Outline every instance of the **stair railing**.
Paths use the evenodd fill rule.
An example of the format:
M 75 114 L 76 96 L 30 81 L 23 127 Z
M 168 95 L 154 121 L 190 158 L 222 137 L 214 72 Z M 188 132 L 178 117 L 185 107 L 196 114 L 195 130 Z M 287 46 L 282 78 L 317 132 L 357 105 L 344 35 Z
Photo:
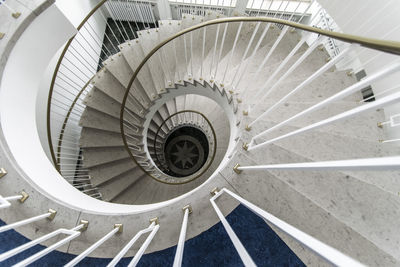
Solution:
M 79 237 L 81 233 L 87 230 L 89 226 L 89 221 L 81 219 L 76 226 L 69 228 L 59 228 L 51 232 L 22 244 L 7 251 L 0 252 L 0 264 L 7 265 L 12 264 L 19 267 L 27 266 L 35 262 L 66 244 Z M 107 266 L 115 266 L 141 236 L 149 232 L 150 234 L 144 242 L 131 261 L 129 266 L 136 266 L 142 256 L 157 232 L 160 226 L 157 217 L 150 219 L 150 226 L 138 232 Z M 16 229 L 20 227 L 37 223 L 45 220 L 50 223 L 57 217 L 57 211 L 50 208 L 48 211 L 38 215 L 0 226 L 0 234 Z M 123 232 L 123 225 L 119 223 L 113 224 L 113 229 L 85 250 L 70 261 L 64 266 L 74 266 L 84 259 L 101 245 L 105 243 L 110 238 Z M 0 196 L 0 209 L 18 209 L 10 201 L 18 201 L 22 204 L 29 200 L 29 194 L 22 190 L 19 195 L 6 197 Z M 54 243 L 50 244 L 46 247 L 39 249 L 35 249 L 35 253 L 29 253 L 28 257 L 16 263 L 15 259 L 8 262 L 4 262 L 11 258 L 45 242 L 48 242 L 57 237 Z M 7 172 L 4 168 L 0 168 L 0 178 L 6 179 Z
M 335 65 L 340 62 L 353 46 L 359 46 L 374 50 L 378 53 L 385 53 L 395 55 L 400 55 L 400 42 L 378 40 L 329 31 L 275 18 L 245 17 L 233 17 L 208 21 L 181 31 L 166 39 L 153 48 L 144 58 L 135 71 L 131 79 L 122 104 L 120 115 L 121 122 L 125 119 L 125 109 L 126 99 L 130 90 L 134 89 L 134 82 L 142 70 L 151 68 L 148 61 L 170 42 L 175 42 L 178 48 L 184 41 L 183 36 L 191 34 L 200 46 L 198 53 L 201 57 L 188 58 L 185 62 L 180 58 L 185 66 L 190 65 L 189 60 L 201 67 L 197 74 L 187 69 L 180 73 L 186 82 L 192 82 L 207 83 L 216 90 L 233 97 L 233 103 L 241 103 L 239 94 L 254 94 L 258 96 L 253 103 L 253 108 L 241 107 L 245 116 L 243 120 L 249 123 L 241 128 L 250 131 L 241 138 L 246 142 L 242 145 L 246 153 L 251 153 L 256 150 L 283 139 L 296 136 L 318 128 L 396 103 L 400 100 L 400 93 L 394 93 L 373 102 L 364 103 L 357 107 L 331 116 L 295 130 L 278 134 L 269 139 L 262 139 L 268 132 L 285 125 L 290 121 L 307 115 L 334 102 L 359 92 L 366 86 L 400 71 L 400 64 L 398 60 L 383 67 L 381 71 L 371 74 L 354 84 L 323 100 L 318 100 L 316 104 L 309 107 L 267 129 L 257 127 L 257 132 L 253 131 L 277 106 L 287 102 L 286 100 L 297 91 L 306 89 L 311 82 L 334 69 Z M 259 89 L 248 92 L 249 88 L 242 89 L 241 84 L 234 83 L 236 69 L 228 68 L 227 73 L 218 70 L 222 60 L 221 51 L 228 46 L 234 54 L 240 32 L 247 27 L 246 23 L 266 23 L 262 26 L 268 29 L 266 34 L 261 34 L 261 39 L 265 38 L 268 32 L 273 30 L 273 24 L 284 24 L 278 38 L 284 38 L 295 32 L 289 28 L 308 33 L 296 43 L 283 61 L 275 64 L 268 61 L 271 56 L 269 52 L 258 60 L 268 62 L 267 67 L 273 67 L 271 73 L 264 73 L 264 69 L 259 70 L 260 75 L 264 75 L 272 78 Z M 230 227 L 222 217 L 214 201 L 221 193 L 226 192 L 248 207 L 260 216 L 284 231 L 328 261 L 335 264 L 346 263 L 356 266 L 361 264 L 282 221 L 227 190 L 223 190 L 214 197 L 211 201 L 244 263 L 249 265 L 253 262 Z M 233 168 L 236 173 L 255 171 L 282 170 L 346 170 L 354 171 L 361 170 L 370 171 L 400 169 L 400 157 L 394 157 L 371 158 L 329 161 L 272 164 L 249 166 L 240 166 L 240 162 Z M 334 57 L 328 57 L 320 62 L 320 66 L 315 67 L 315 71 L 307 75 L 288 95 L 284 95 L 271 105 L 267 100 L 272 90 L 276 90 L 281 83 L 292 73 L 297 70 L 315 53 L 327 54 L 323 45 L 328 37 L 344 43 L 344 49 Z M 235 22 L 237 26 L 237 33 L 232 43 L 226 43 L 225 27 L 231 27 Z M 308 35 L 317 35 L 313 42 L 300 53 L 298 53 Z M 270 104 L 260 117 L 250 117 L 263 104 Z M 132 160 L 136 160 L 126 145 L 124 124 L 120 123 L 120 128 L 125 146 Z M 251 31 L 248 38 L 245 42 L 253 43 Z M 229 67 L 231 57 L 228 53 L 226 63 Z M 207 46 L 205 40 L 213 40 Z M 210 51 L 207 57 L 202 51 Z M 252 50 L 240 52 L 251 54 Z M 250 49 L 259 49 L 257 44 Z M 278 69 L 282 71 L 278 73 L 272 72 Z M 248 71 L 242 75 L 251 75 Z M 177 262 L 182 255 L 177 255 Z M 192 49 L 189 44 L 186 50 Z M 185 213 L 184 227 L 187 216 Z M 253 31 L 257 31 L 253 24 Z M 256 60 L 250 56 L 250 60 Z M 351 76 L 352 72 L 346 73 Z
M 77 28 L 77 33 L 66 44 L 59 58 L 52 78 L 48 97 L 47 114 L 47 133 L 50 155 L 56 168 L 64 178 L 81 191 L 95 198 L 101 198 L 101 194 L 91 184 L 89 173 L 83 163 L 79 141 L 82 128 L 79 122 L 85 108 L 87 95 L 94 87 L 92 81 L 98 71 L 104 67 L 104 61 L 120 51 L 119 45 L 128 40 L 138 38 L 138 31 L 155 27 L 157 23 L 153 11 L 156 4 L 146 1 L 129 0 L 125 1 L 115 0 L 101 0 L 82 21 Z
M 150 68 L 150 66 L 146 65 L 149 59 L 156 54 L 168 43 L 177 40 L 182 40 L 182 37 L 189 33 L 208 38 L 203 34 L 211 31 L 209 30 L 201 33 L 197 30 L 217 25 L 217 28 L 213 31 L 216 32 L 210 53 L 211 57 L 209 70 L 208 79 L 204 78 L 203 64 L 203 59 L 197 59 L 202 66 L 200 76 L 197 80 L 203 83 L 205 79 L 212 86 L 216 86 L 222 91 L 233 93 L 240 87 L 240 84 L 234 84 L 229 91 L 229 86 L 225 83 L 220 83 L 215 80 L 218 72 L 218 66 L 224 46 L 225 33 L 219 33 L 219 30 L 225 32 L 226 27 L 229 23 L 238 22 L 240 23 L 257 22 L 275 23 L 285 25 L 277 40 L 263 60 L 264 65 L 274 51 L 274 47 L 278 46 L 279 42 L 286 34 L 290 34 L 288 30 L 289 27 L 330 38 L 376 50 L 380 52 L 385 52 L 397 55 L 400 54 L 400 44 L 397 42 L 378 40 L 328 31 L 284 20 L 272 18 L 256 18 L 252 17 L 240 18 L 236 18 L 232 17 L 208 21 L 184 30 L 166 39 L 149 52 L 139 65 L 131 79 L 122 104 L 120 116 L 120 120 L 124 121 L 126 99 L 138 74 L 142 68 Z M 397 101 L 397 96 L 392 96 L 372 105 L 366 106 L 335 116 L 329 119 L 295 132 L 275 138 L 261 144 L 255 145 L 254 140 L 288 122 L 325 106 L 332 102 L 339 100 L 349 95 L 357 92 L 366 86 L 399 70 L 399 63 L 395 63 L 385 68 L 380 72 L 372 75 L 329 98 L 299 113 L 285 121 L 252 137 L 250 144 L 244 144 L 245 149 L 252 150 L 284 138 L 310 130 L 360 113 L 365 112 L 374 108 L 389 105 Z M 305 87 L 340 61 L 348 49 L 345 49 L 333 59 L 327 58 L 327 63 L 310 76 L 290 93 L 277 102 L 278 104 L 282 103 L 292 94 Z M 285 77 L 301 65 L 304 60 L 318 47 L 323 50 L 320 45 L 326 38 L 318 38 L 305 53 L 286 72 L 281 78 Z M 276 86 L 282 80 L 279 80 L 275 83 L 268 82 L 256 95 L 261 97 L 254 103 L 260 104 Z M 304 42 L 302 38 L 288 56 L 277 68 L 280 69 L 291 59 Z M 246 129 L 251 130 L 252 126 L 266 116 L 276 106 L 272 106 L 269 110 L 265 111 L 262 115 L 256 118 L 247 125 Z M 123 140 L 126 146 L 127 143 L 124 126 L 121 122 L 120 126 Z M 187 70 L 188 73 L 184 74 L 190 82 L 193 79 L 191 71 Z M 257 76 L 261 72 L 261 68 L 255 72 Z M 235 42 L 231 45 L 234 49 L 237 39 L 235 38 Z M 190 60 L 196 62 L 196 57 Z M 133 158 L 131 151 L 127 149 L 131 156 Z M 240 32 L 241 23 L 237 32 Z M 234 80 L 237 75 L 232 75 Z M 249 44 L 252 42 L 250 37 Z M 221 29 L 220 25 L 224 25 Z
M 213 196 L 210 201 L 224 227 L 230 238 L 242 261 L 245 266 L 256 266 L 254 262 L 239 239 L 221 211 L 215 201 L 224 193 L 229 195 L 270 224 L 271 224 L 303 245 L 329 263 L 335 266 L 365 266 L 337 250 L 329 246 L 309 235 L 267 212 L 229 190 L 225 188 L 218 190 L 217 188 L 212 191 Z

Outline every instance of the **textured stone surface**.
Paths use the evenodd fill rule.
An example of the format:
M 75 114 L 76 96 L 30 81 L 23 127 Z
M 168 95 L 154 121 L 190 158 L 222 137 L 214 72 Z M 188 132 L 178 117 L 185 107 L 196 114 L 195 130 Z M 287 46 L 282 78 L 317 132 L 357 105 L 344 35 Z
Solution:
M 188 239 L 198 235 L 219 221 L 209 202 L 210 192 L 215 187 L 226 187 L 287 222 L 368 265 L 395 266 L 400 258 L 398 232 L 399 202 L 395 192 L 399 192 L 398 173 L 311 172 L 287 171 L 255 172 L 238 175 L 232 171 L 234 164 L 260 164 L 290 162 L 301 162 L 398 154 L 398 150 L 374 142 L 383 135 L 374 123 L 384 117 L 380 112 L 364 114 L 356 121 L 350 120 L 279 142 L 265 148 L 248 153 L 243 152 L 241 145 L 255 133 L 264 130 L 354 83 L 355 79 L 332 68 L 270 114 L 268 120 L 259 123 L 237 140 L 237 146 L 216 176 L 207 180 L 216 164 L 200 179 L 185 185 L 164 185 L 144 175 L 124 152 L 118 126 L 122 99 L 133 73 L 145 55 L 161 41 L 177 31 L 201 22 L 202 17 L 187 15 L 180 21 L 164 21 L 160 29 L 141 30 L 138 39 L 121 45 L 122 51 L 106 61 L 106 67 L 94 78 L 94 87 L 85 100 L 88 108 L 81 120 L 84 127 L 80 141 L 84 151 L 84 164 L 91 169 L 95 185 L 101 186 L 100 190 L 106 200 L 130 204 L 133 198 L 138 205 L 161 201 L 187 193 L 184 197 L 160 208 L 134 214 L 96 214 L 68 209 L 63 205 L 47 199 L 22 178 L 23 173 L 15 169 L 10 160 L 1 153 L 0 162 L 10 173 L 0 180 L 0 194 L 12 195 L 22 188 L 32 195 L 25 204 L 16 204 L 15 212 L 2 212 L 1 216 L 8 223 L 44 212 L 50 207 L 59 211 L 53 222 L 44 220 L 31 227 L 22 227 L 18 230 L 29 238 L 35 238 L 60 227 L 71 228 L 82 218 L 90 221 L 89 229 L 62 251 L 78 254 L 114 228 L 114 223 L 124 223 L 124 232 L 113 237 L 90 256 L 112 257 L 140 230 L 148 226 L 150 217 L 159 217 L 161 228 L 146 252 L 161 250 L 176 245 L 182 218 L 182 207 L 191 203 L 193 210 L 187 235 Z M 256 24 L 244 23 L 234 55 L 230 58 L 231 46 L 235 38 L 239 23 L 226 27 L 225 44 L 221 46 L 225 25 L 207 27 L 204 56 L 202 52 L 203 31 L 199 30 L 176 40 L 175 45 L 181 52 L 175 57 L 172 43 L 153 56 L 145 66 L 134 83 L 127 105 L 132 113 L 124 118 L 134 119 L 145 115 L 145 111 L 167 92 L 172 94 L 174 84 L 191 83 L 207 81 L 219 97 L 224 97 L 233 108 L 238 108 L 237 119 L 242 130 L 246 124 L 303 81 L 325 63 L 327 52 L 316 49 L 291 76 L 279 85 L 262 106 L 251 110 L 251 117 L 241 117 L 241 111 L 256 102 L 254 95 L 266 82 L 299 40 L 300 34 L 288 31 L 258 77 L 254 74 L 282 31 L 276 27 L 270 28 L 258 51 L 250 58 L 251 53 L 243 57 Z M 207 116 L 211 116 L 220 141 L 218 156 L 222 158 L 229 140 L 229 125 L 216 108 L 190 97 L 178 97 L 174 102 L 162 107 L 151 126 L 154 130 L 170 113 L 187 108 L 206 109 Z M 356 93 L 312 115 L 294 121 L 267 137 L 278 136 L 348 109 L 359 106 L 360 94 Z M 306 249 L 281 233 L 282 237 L 307 265 L 317 266 L 323 263 Z M 277 81 L 301 56 L 308 47 L 304 44 L 272 81 Z M 225 214 L 231 212 L 239 203 L 224 195 L 217 201 Z M 262 24 L 249 50 L 254 49 L 263 29 Z M 204 20 L 216 18 L 216 12 L 210 12 Z M 127 254 L 133 255 L 144 237 Z M 241 73 L 245 74 L 240 84 L 232 83 L 239 80 Z M 230 68 L 225 77 L 226 66 Z M 215 49 L 215 36 L 218 41 Z

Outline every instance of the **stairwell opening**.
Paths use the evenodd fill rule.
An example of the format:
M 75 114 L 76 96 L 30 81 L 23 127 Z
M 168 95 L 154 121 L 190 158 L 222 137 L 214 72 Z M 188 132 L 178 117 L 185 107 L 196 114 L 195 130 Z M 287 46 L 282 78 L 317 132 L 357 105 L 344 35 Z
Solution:
M 166 140 L 163 151 L 166 162 L 167 168 L 161 170 L 166 174 L 177 177 L 183 177 L 191 175 L 197 172 L 201 168 L 203 167 L 206 162 L 209 155 L 209 143 L 207 137 L 201 129 L 191 126 L 184 126 L 173 131 Z

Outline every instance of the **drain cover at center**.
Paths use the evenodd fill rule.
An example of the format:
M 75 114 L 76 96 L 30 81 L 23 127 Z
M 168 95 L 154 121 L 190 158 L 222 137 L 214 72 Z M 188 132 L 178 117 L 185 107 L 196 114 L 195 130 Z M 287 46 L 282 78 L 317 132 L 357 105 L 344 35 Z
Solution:
M 179 175 L 185 176 L 190 175 L 194 173 L 199 169 L 200 169 L 204 162 L 205 151 L 199 140 L 191 136 L 187 135 L 181 135 L 172 139 L 168 144 L 165 151 L 166 155 L 167 163 L 170 170 Z

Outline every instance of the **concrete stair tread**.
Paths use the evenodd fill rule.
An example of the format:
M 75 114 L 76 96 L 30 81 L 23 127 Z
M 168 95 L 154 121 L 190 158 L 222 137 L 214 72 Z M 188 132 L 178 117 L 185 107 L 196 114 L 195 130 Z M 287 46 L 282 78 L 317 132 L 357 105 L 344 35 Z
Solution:
M 83 149 L 83 163 L 86 169 L 87 168 L 88 168 L 104 164 L 109 162 L 112 161 L 124 159 L 129 157 L 128 153 L 124 147 L 101 147 L 97 148 L 87 148 Z
M 123 53 L 120 52 L 116 54 L 111 56 L 106 60 L 104 62 L 106 68 L 126 89 L 133 75 L 133 72 L 124 56 L 123 57 Z
M 139 40 L 133 40 L 135 41 L 130 41 L 122 45 L 121 46 L 121 52 L 133 71 L 135 71 L 143 59 L 144 59 L 145 55 L 139 42 Z M 157 95 L 157 89 L 155 85 L 150 71 L 147 65 L 144 65 L 140 72 L 138 74 L 137 79 L 142 86 L 148 98 L 148 99 L 152 100 L 156 99 Z
M 81 133 L 80 144 L 81 148 L 94 147 L 123 147 L 124 145 L 120 133 L 112 132 L 91 128 L 83 128 Z M 128 144 L 134 144 L 139 146 L 143 146 L 139 138 L 135 137 L 137 140 L 127 137 Z
M 111 201 L 128 188 L 133 184 L 135 183 L 137 179 L 141 178 L 142 175 L 142 171 L 138 168 L 136 168 L 120 175 L 120 176 L 116 177 L 110 181 L 110 182 L 99 187 L 99 191 L 100 191 L 104 199 Z
M 86 97 L 84 101 L 86 105 L 93 109 L 95 109 L 111 116 L 119 119 L 121 107 L 120 103 L 103 92 L 95 87 L 89 93 Z
M 151 74 L 152 80 L 153 78 L 153 83 L 158 93 L 161 93 L 167 86 L 166 79 L 167 81 L 166 75 L 167 75 L 164 71 L 161 61 L 160 62 L 161 56 L 159 52 L 150 58 L 146 64 Z M 143 50 L 144 55 L 147 55 L 159 42 L 159 35 L 158 30 L 154 29 L 150 29 L 143 32 L 139 37 L 139 43 Z
M 137 168 L 137 166 L 133 160 L 129 157 L 130 158 L 125 158 L 118 160 L 111 160 L 108 162 L 101 165 L 94 166 L 89 168 L 89 174 L 92 180 L 92 184 L 95 186 L 99 186 L 104 183 L 105 183 L 114 178 L 132 169 Z
M 400 241 L 394 237 L 400 236 L 392 231 L 396 228 L 396 219 L 399 215 L 399 211 L 400 201 L 396 195 L 390 194 L 376 186 L 371 184 L 362 182 L 358 179 L 340 172 L 326 171 L 327 172 L 309 171 L 279 171 L 271 170 L 270 173 L 281 179 L 332 214 L 342 222 L 349 226 L 358 232 L 381 248 L 386 247 L 389 253 L 393 255 L 396 251 L 390 249 Z M 286 162 L 301 162 L 308 161 L 309 159 L 285 149 L 284 150 L 277 146 L 271 146 L 268 150 L 268 152 L 264 151 L 264 158 L 268 157 L 271 164 Z M 391 236 L 390 240 L 387 240 L 387 236 Z M 257 160 L 261 165 L 262 160 Z
M 392 266 L 396 265 L 396 259 L 391 255 L 366 238 L 360 233 L 351 228 L 334 215 L 314 201 L 295 189 L 288 183 L 284 181 L 267 171 L 253 172 L 249 175 L 240 174 L 240 175 L 233 174 L 233 170 L 228 173 L 225 171 L 224 176 L 227 180 L 237 191 L 242 197 L 284 221 L 314 237 L 323 242 L 368 265 L 380 265 L 383 261 L 385 266 Z M 234 162 L 239 162 L 244 165 L 253 165 L 257 163 L 241 153 L 237 153 L 229 167 L 233 167 Z
M 384 139 L 384 131 L 377 126 L 377 122 L 382 121 L 384 117 L 383 111 L 373 111 L 367 112 L 362 114 L 332 123 L 319 128 L 318 131 L 359 139 L 361 139 L 372 142 Z M 307 115 L 301 118 L 296 119 L 288 123 L 288 125 L 301 128 L 323 120 L 335 115 L 356 107 L 359 105 L 352 106 L 351 103 L 332 103 L 329 107 Z M 287 106 L 295 112 L 299 112 L 306 109 L 309 105 L 304 103 L 295 103 L 289 102 Z M 277 115 L 280 111 L 283 116 L 286 111 L 278 110 L 272 113 L 275 115 L 267 116 L 263 119 L 272 122 L 272 125 L 276 125 L 283 120 L 276 121 Z M 287 115 L 285 118 L 289 118 Z
M 320 161 L 339 160 L 361 158 L 368 158 L 388 156 L 393 156 L 399 153 L 399 149 L 377 142 L 369 141 L 362 139 L 358 139 L 348 136 L 338 135 L 331 133 L 316 130 L 303 133 L 274 142 L 273 143 L 296 153 L 300 153 L 303 155 L 308 157 L 314 161 Z M 300 128 L 292 126 L 285 126 L 282 132 L 291 132 Z M 256 143 L 260 143 L 264 140 L 270 140 L 265 137 L 260 137 Z
M 101 90 L 101 91 L 120 103 L 122 103 L 126 90 L 120 82 L 107 70 L 103 70 L 98 73 L 92 82 L 97 89 Z M 139 94 L 135 94 L 135 100 L 131 95 L 129 99 L 132 101 L 127 101 L 126 106 L 127 108 L 136 113 L 139 114 L 143 107 L 142 105 L 147 106 L 146 100 L 142 98 Z

